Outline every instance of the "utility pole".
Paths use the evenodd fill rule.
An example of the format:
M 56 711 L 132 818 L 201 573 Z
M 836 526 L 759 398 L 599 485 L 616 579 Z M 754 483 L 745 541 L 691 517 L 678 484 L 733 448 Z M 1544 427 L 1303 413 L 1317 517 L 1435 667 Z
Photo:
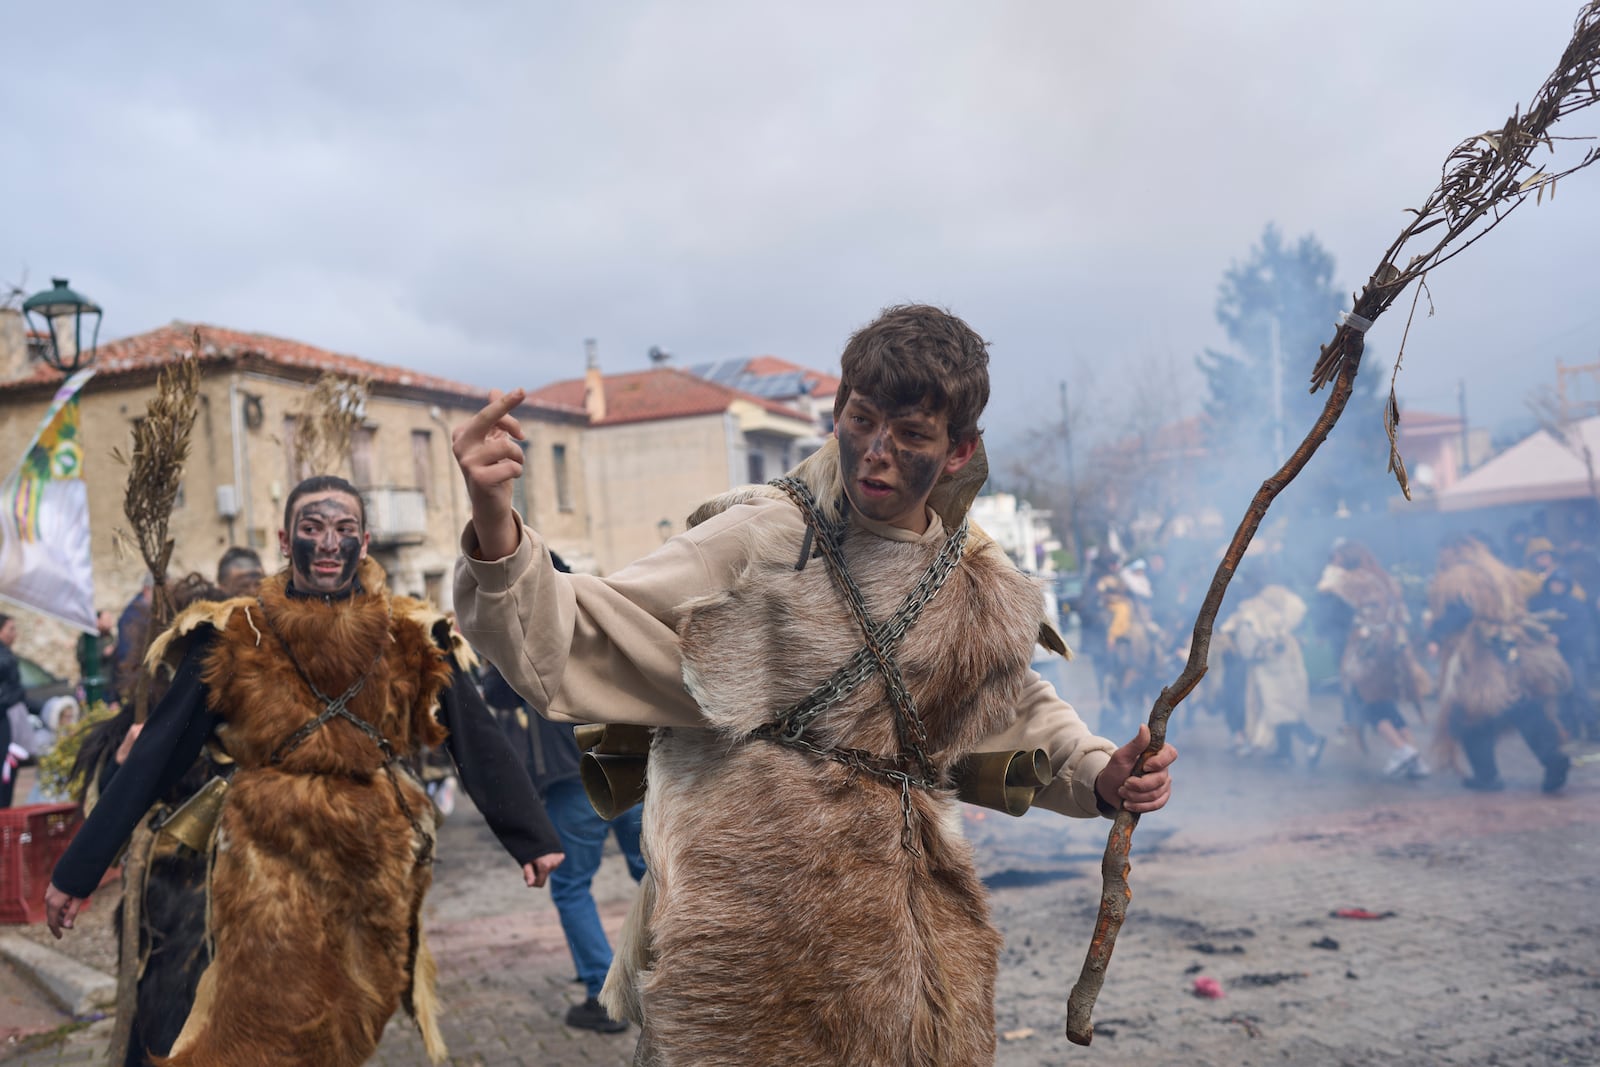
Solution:
M 1067 485 L 1076 570 L 1083 571 L 1085 548 L 1080 521 L 1076 484 L 1074 459 L 1068 403 L 1068 385 L 1063 379 L 1060 383 L 1060 400 L 1062 419 L 1062 433 L 1066 465 Z

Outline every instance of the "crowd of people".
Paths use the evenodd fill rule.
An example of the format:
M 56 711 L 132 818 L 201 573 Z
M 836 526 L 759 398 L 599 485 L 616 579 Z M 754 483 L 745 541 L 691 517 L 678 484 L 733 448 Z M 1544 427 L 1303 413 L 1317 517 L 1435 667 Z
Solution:
M 1320 574 L 1291 574 L 1269 553 L 1247 555 L 1234 577 L 1212 635 L 1207 678 L 1182 721 L 1192 722 L 1197 710 L 1222 717 L 1237 756 L 1316 767 L 1329 740 L 1311 709 L 1316 686 L 1338 692 L 1340 729 L 1365 753 L 1372 739 L 1382 747 L 1384 774 L 1404 778 L 1425 778 L 1438 766 L 1459 769 L 1469 790 L 1503 789 L 1494 750 L 1501 735 L 1518 733 L 1544 768 L 1543 790 L 1560 791 L 1571 768 L 1568 743 L 1600 741 L 1600 721 L 1592 686 L 1600 641 L 1600 553 L 1577 518 L 1559 548 L 1541 517 L 1512 525 L 1499 540 L 1481 531 L 1453 535 L 1439 547 L 1432 578 L 1406 584 L 1363 543 L 1336 539 Z M 1072 605 L 1082 621 L 1082 644 L 1095 666 L 1106 722 L 1119 728 L 1147 714 L 1156 693 L 1177 676 L 1212 568 L 1169 569 L 1165 551 L 1132 555 L 1091 551 L 1083 595 Z M 1315 681 L 1307 670 L 1306 645 L 1315 642 L 1327 671 Z

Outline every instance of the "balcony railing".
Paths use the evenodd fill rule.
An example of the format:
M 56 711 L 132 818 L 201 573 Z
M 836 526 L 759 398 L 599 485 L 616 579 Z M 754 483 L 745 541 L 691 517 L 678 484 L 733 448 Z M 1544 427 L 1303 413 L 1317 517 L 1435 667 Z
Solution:
M 419 544 L 427 539 L 428 527 L 426 497 L 420 489 L 385 487 L 371 487 L 363 490 L 367 511 L 367 523 L 373 547 Z

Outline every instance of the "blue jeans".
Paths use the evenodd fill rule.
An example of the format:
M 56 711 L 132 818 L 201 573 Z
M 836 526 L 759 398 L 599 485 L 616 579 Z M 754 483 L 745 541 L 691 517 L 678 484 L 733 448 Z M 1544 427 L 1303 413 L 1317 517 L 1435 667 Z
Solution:
M 544 796 L 545 807 L 559 835 L 566 860 L 550 875 L 549 888 L 579 977 L 584 983 L 590 996 L 597 996 L 602 987 L 613 956 L 602 926 L 591 890 L 592 880 L 600 865 L 607 832 L 613 830 L 634 881 L 642 880 L 646 867 L 640 851 L 642 806 L 633 807 L 608 824 L 595 812 L 577 778 L 552 784 Z

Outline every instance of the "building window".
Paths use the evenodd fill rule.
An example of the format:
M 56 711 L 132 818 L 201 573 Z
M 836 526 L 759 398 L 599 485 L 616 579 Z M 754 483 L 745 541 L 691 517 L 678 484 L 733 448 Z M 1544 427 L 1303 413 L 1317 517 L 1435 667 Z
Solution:
M 512 502 L 514 511 L 525 518 L 529 518 L 528 488 L 532 478 L 532 472 L 527 465 L 527 452 L 529 445 L 525 440 L 518 443 L 523 452 L 523 474 L 512 482 L 513 497 Z
M 353 483 L 362 490 L 376 486 L 373 442 L 375 431 L 368 427 L 358 427 L 353 432 L 350 439 L 350 461 Z
M 425 506 L 432 507 L 435 500 L 435 491 L 433 467 L 432 435 L 430 430 L 411 430 L 411 438 L 414 486 L 421 492 Z
M 443 609 L 448 607 L 445 600 L 446 585 L 445 580 L 446 576 L 444 572 L 424 572 L 424 585 L 425 597 L 430 604 L 437 609 Z
M 763 484 L 767 480 L 765 471 L 766 467 L 764 454 L 758 451 L 752 451 L 747 454 L 748 480 L 751 484 Z
M 563 512 L 572 512 L 574 508 L 571 491 L 567 452 L 565 444 L 553 444 L 552 449 L 552 456 L 554 471 L 554 483 L 558 509 Z

